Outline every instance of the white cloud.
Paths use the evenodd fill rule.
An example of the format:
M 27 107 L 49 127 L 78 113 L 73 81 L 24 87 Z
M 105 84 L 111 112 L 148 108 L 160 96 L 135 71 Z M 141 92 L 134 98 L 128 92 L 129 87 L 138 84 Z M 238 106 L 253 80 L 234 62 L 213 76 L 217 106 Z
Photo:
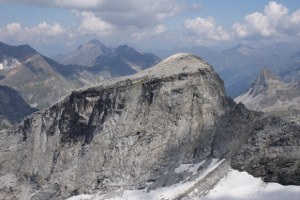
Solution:
M 172 16 L 176 15 L 183 8 L 186 3 L 179 0 L 113 0 L 42 0 L 0 0 L 0 2 L 14 2 L 23 4 L 28 3 L 41 6 L 50 7 L 57 7 L 75 10 L 79 12 L 93 12 L 95 16 L 112 25 L 121 27 L 126 26 L 132 26 L 142 28 L 149 26 L 154 26 L 161 23 L 165 19 Z
M 267 18 L 271 21 L 275 21 L 275 22 L 281 18 L 289 12 L 288 8 L 287 8 L 281 4 L 279 4 L 273 1 L 272 1 L 267 5 L 265 6 L 264 13 Z
M 24 43 L 24 42 L 29 43 L 39 43 L 44 42 L 44 43 L 48 41 L 52 38 L 53 39 L 57 37 L 58 36 L 65 34 L 66 30 L 58 23 L 49 24 L 45 22 L 39 23 L 38 25 L 30 27 L 24 27 L 19 23 L 13 22 L 0 29 L 0 37 L 9 40 L 18 41 Z
M 16 23 L 14 22 L 10 24 L 7 24 L 5 30 L 6 30 L 6 34 L 11 35 L 13 35 L 20 32 L 21 30 L 21 25 L 20 23 Z
M 99 17 L 95 16 L 96 15 L 92 12 L 85 11 L 81 12 L 75 12 L 78 19 L 78 23 L 77 30 L 79 34 L 91 34 L 101 36 L 112 34 L 115 30 L 115 27 L 109 23 L 107 22 L 106 22 Z
M 236 23 L 231 27 L 236 36 L 240 38 L 255 37 L 260 36 L 266 38 L 271 38 L 280 40 L 281 39 L 285 39 L 289 37 L 292 37 L 300 33 L 300 10 L 290 14 L 288 8 L 281 4 L 271 1 L 265 7 L 263 13 L 257 12 L 246 15 L 244 23 Z
M 12 41 L 33 44 L 42 44 L 62 42 L 75 44 L 82 38 L 98 37 L 105 41 L 117 44 L 126 42 L 128 43 L 145 44 L 152 47 L 157 41 L 168 46 L 195 44 L 195 42 L 206 45 L 229 41 L 242 40 L 255 41 L 253 40 L 285 41 L 294 39 L 300 36 L 300 10 L 290 13 L 287 7 L 274 1 L 270 1 L 260 12 L 254 12 L 245 16 L 244 21 L 237 23 L 233 23 L 232 27 L 224 27 L 220 24 L 212 17 L 199 17 L 188 19 L 183 18 L 187 14 L 177 15 L 182 12 L 193 12 L 193 15 L 203 8 L 200 1 L 160 0 L 84 0 L 42 0 L 0 0 L 0 2 L 7 2 L 28 3 L 48 7 L 57 7 L 70 9 L 74 16 L 74 21 L 72 25 L 64 26 L 59 23 L 51 23 L 43 22 L 33 26 L 27 27 L 18 22 L 11 23 L 0 28 L 0 36 L 1 40 Z M 175 22 L 182 23 L 180 28 Z M 174 20 L 167 19 L 176 16 Z
M 206 18 L 196 17 L 198 18 L 191 19 L 187 19 L 184 23 L 184 28 L 190 33 L 198 37 L 199 42 L 209 39 L 207 40 L 218 41 L 227 41 L 231 39 L 231 35 L 229 31 L 225 30 L 222 26 L 217 25 L 217 24 L 214 19 L 215 18 L 210 17 Z
M 292 24 L 300 24 L 300 10 L 299 10 L 295 12 L 291 15 L 290 20 Z
M 55 6 L 62 7 L 77 9 L 92 9 L 101 6 L 102 3 L 103 5 L 104 0 L 70 0 L 56 0 L 52 1 L 47 1 L 50 6 L 51 4 Z

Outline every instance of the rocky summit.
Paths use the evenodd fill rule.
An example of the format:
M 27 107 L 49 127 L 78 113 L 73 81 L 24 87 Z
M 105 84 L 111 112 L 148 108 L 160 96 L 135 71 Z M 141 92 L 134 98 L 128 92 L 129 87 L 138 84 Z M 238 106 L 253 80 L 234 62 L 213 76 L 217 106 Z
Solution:
M 16 128 L 0 132 L 0 196 L 6 199 L 63 199 L 79 194 L 94 193 L 109 194 L 126 190 L 141 190 L 149 192 L 161 188 L 188 183 L 187 187 L 183 187 L 175 194 L 167 199 L 183 199 L 187 197 L 200 196 L 226 174 L 230 166 L 240 170 L 245 170 L 254 175 L 263 177 L 265 181 L 274 181 L 284 184 L 300 184 L 300 126 L 273 116 L 267 116 L 262 113 L 247 110 L 242 104 L 236 104 L 226 95 L 223 82 L 211 66 L 201 58 L 188 54 L 175 54 L 153 67 L 130 76 L 108 81 L 96 87 L 73 92 L 62 101 L 45 110 L 35 113 L 28 117 Z

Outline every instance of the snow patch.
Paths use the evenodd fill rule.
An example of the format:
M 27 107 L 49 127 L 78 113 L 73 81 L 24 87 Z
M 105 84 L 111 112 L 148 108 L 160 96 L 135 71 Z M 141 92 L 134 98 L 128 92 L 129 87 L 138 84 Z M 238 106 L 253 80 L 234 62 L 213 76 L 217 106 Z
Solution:
M 15 58 L 7 58 L 9 59 L 5 59 L 1 62 L 3 63 L 0 63 L 0 70 L 4 69 L 11 68 L 15 67 L 21 63 Z
M 205 160 L 201 162 L 196 164 L 182 164 L 177 168 L 175 168 L 174 172 L 180 174 L 178 173 L 189 172 L 193 173 L 193 175 L 196 175 L 197 173 L 197 171 L 201 165 L 202 166 L 205 162 Z
M 217 184 L 215 188 L 210 191 L 206 196 L 196 199 L 199 200 L 244 200 L 261 200 L 265 199 L 280 200 L 299 200 L 300 194 L 300 186 L 285 186 L 275 183 L 266 183 L 261 180 L 261 178 L 256 178 L 250 175 L 246 172 L 240 172 L 236 170 L 231 170 L 225 178 L 221 179 L 221 181 Z
M 265 199 L 280 200 L 299 200 L 300 192 L 300 186 L 285 186 L 275 183 L 266 183 L 261 180 L 261 178 L 256 178 L 245 172 L 241 172 L 231 169 L 226 177 L 225 177 L 211 190 L 204 196 L 192 197 L 187 198 L 191 200 L 261 200 Z M 185 193 L 195 186 L 195 184 L 204 179 L 207 175 L 218 167 L 224 160 L 220 160 L 214 159 L 204 173 L 202 173 L 195 181 L 182 182 L 169 187 L 165 187 L 147 192 L 147 190 L 119 190 L 112 193 L 104 194 L 99 193 L 94 195 L 87 195 L 85 194 L 72 197 L 66 200 L 160 200 L 177 199 L 180 195 Z M 197 165 L 189 164 L 185 164 L 175 169 L 178 172 L 189 170 L 195 167 Z M 201 167 L 200 163 L 196 164 Z
M 182 195 L 190 191 L 198 183 L 205 178 L 208 174 L 216 169 L 224 160 L 213 159 L 210 164 L 204 172 L 200 174 L 198 178 L 192 181 L 183 182 L 183 181 L 177 184 L 167 187 L 158 188 L 158 189 L 147 192 L 147 189 L 141 190 L 119 190 L 112 193 L 104 194 L 98 194 L 90 196 L 91 195 L 81 195 L 72 197 L 66 200 L 149 200 L 176 199 Z M 197 164 L 182 165 L 176 170 L 179 171 L 184 170 L 189 170 L 194 171 L 197 166 L 201 166 L 205 161 Z

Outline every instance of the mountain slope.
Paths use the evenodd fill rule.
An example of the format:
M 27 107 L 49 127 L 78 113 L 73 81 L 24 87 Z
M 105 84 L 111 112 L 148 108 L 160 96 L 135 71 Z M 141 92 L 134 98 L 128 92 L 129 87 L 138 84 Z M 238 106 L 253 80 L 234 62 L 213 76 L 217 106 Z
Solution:
M 26 102 L 32 106 L 40 109 L 48 107 L 73 90 L 81 87 L 95 85 L 106 79 L 132 74 L 142 69 L 149 67 L 158 62 L 158 58 L 152 54 L 140 53 L 128 46 L 121 46 L 115 50 L 109 48 L 97 40 L 94 40 L 81 47 L 73 54 L 65 59 L 72 61 L 69 66 L 58 63 L 53 60 L 42 55 L 27 45 L 15 46 L 10 46 L 0 42 L 0 84 L 13 88 L 19 92 Z M 82 66 L 78 64 L 85 64 L 88 66 Z
M 240 96 L 235 99 L 236 102 L 242 102 L 248 108 L 252 110 L 276 113 L 282 115 L 292 115 L 294 114 L 299 115 L 295 112 L 300 111 L 300 84 L 296 82 L 288 83 L 283 82 L 270 71 L 267 69 L 263 69 L 258 76 L 254 82 L 246 93 Z
M 2 64 L 4 60 L 8 58 L 12 58 L 16 59 L 21 62 L 25 60 L 31 56 L 37 53 L 35 50 L 28 45 L 13 46 L 0 42 L 0 61 Z
M 158 63 L 161 60 L 156 55 L 149 53 L 143 53 L 138 51 L 133 48 L 126 45 L 122 45 L 116 48 L 110 48 L 106 46 L 98 40 L 94 39 L 79 47 L 76 51 L 64 56 L 60 56 L 57 60 L 59 62 L 66 65 L 79 65 L 88 67 L 92 67 L 96 70 L 107 70 L 114 76 L 129 75 L 141 70 L 148 68 Z
M 85 85 L 72 76 L 76 68 L 61 65 L 42 55 L 27 45 L 13 46 L 2 43 L 0 43 L 0 58 L 4 58 L 0 62 L 0 84 L 10 87 L 18 91 L 24 100 L 30 105 L 39 109 L 45 108 L 53 104 L 72 90 L 76 88 L 84 86 Z
M 97 63 L 97 59 L 99 56 L 110 55 L 112 54 L 113 50 L 113 49 L 106 46 L 102 43 L 99 41 L 94 39 L 90 41 L 84 45 L 81 45 L 76 51 L 69 54 L 60 56 L 60 58 L 57 58 L 57 61 L 63 64 L 68 65 L 78 65 L 90 67 L 95 66 Z
M 78 87 L 75 83 L 65 78 L 50 65 L 49 64 L 42 55 L 37 53 L 33 55 L 30 55 L 27 59 L 14 64 L 15 65 L 5 69 L 0 70 L 0 74 L 2 78 L 0 81 L 0 85 L 5 85 L 15 89 L 19 92 L 27 103 L 34 107 L 39 108 L 44 108 L 56 102 L 60 98 L 65 95 L 70 91 Z M 12 56 L 11 54 L 6 56 Z M 14 59 L 13 57 L 10 58 Z
M 9 198 L 56 199 L 62 199 L 78 194 L 99 192 L 103 195 L 117 195 L 124 190 L 137 190 L 148 193 L 176 186 L 176 192 L 167 197 L 179 199 L 192 194 L 198 196 L 210 188 L 227 173 L 231 165 L 240 170 L 245 169 L 253 174 L 262 176 L 265 181 L 277 181 L 281 183 L 291 183 L 300 185 L 298 156 L 300 126 L 277 118 L 248 110 L 241 104 L 236 104 L 226 95 L 223 82 L 208 63 L 196 56 L 187 54 L 177 54 L 166 59 L 157 65 L 134 75 L 104 82 L 97 87 L 74 92 L 62 101 L 25 119 L 16 129 L 0 132 L 0 161 L 1 165 L 0 194 L 5 198 Z M 273 151 L 272 154 L 260 154 L 255 158 L 255 151 Z M 277 153 L 271 145 L 283 140 L 277 144 Z M 264 133 L 268 136 L 266 141 L 260 138 Z M 250 153 L 251 163 L 247 162 L 249 157 L 247 149 Z M 250 143 L 258 139 L 258 144 Z M 273 154 L 278 155 L 274 160 Z
M 8 87 L 4 86 L 0 86 L 0 130 L 1 130 L 17 123 L 21 122 L 22 119 L 26 116 L 36 111 L 36 109 L 31 108 L 20 96 L 16 91 Z

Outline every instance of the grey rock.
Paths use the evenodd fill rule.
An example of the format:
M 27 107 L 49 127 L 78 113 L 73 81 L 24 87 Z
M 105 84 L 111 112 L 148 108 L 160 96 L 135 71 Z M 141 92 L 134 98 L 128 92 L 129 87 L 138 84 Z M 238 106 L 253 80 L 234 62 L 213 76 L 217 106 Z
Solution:
M 13 137 L 13 143 L 1 143 L 1 174 L 15 173 L 23 179 L 27 180 L 33 190 L 41 190 L 44 186 L 51 187 L 55 184 L 59 184 L 62 196 L 74 193 L 92 192 L 96 190 L 114 190 L 121 187 L 126 189 L 141 188 L 150 180 L 156 181 L 164 173 L 170 171 L 182 163 L 189 163 L 202 160 L 210 156 L 210 150 L 203 148 L 200 144 L 205 144 L 207 136 L 206 130 L 210 129 L 214 124 L 215 119 L 229 109 L 230 101 L 226 96 L 223 83 L 218 76 L 208 64 L 197 57 L 190 55 L 177 55 L 148 70 L 142 72 L 134 76 L 107 82 L 98 87 L 82 91 L 74 92 L 64 100 L 50 108 L 25 119 L 17 129 L 1 133 L 3 141 Z
M 177 183 L 192 175 L 188 173 L 174 174 L 174 170 L 182 164 L 197 163 L 204 160 L 209 160 L 197 170 L 197 174 L 206 169 L 212 158 L 225 159 L 230 163 L 231 157 L 236 168 L 244 168 L 252 174 L 251 165 L 247 163 L 247 153 L 243 149 L 255 150 L 256 146 L 249 142 L 253 138 L 260 141 L 258 124 L 265 130 L 270 142 L 280 141 L 283 147 L 278 149 L 278 155 L 282 155 L 292 152 L 293 158 L 279 162 L 283 165 L 290 163 L 286 168 L 286 180 L 298 184 L 296 175 L 298 168 L 299 157 L 296 150 L 299 146 L 298 133 L 299 127 L 288 122 L 272 123 L 258 123 L 262 120 L 267 119 L 263 113 L 249 111 L 241 104 L 236 105 L 231 99 L 226 96 L 223 82 L 210 65 L 200 58 L 190 54 L 177 54 L 165 60 L 153 67 L 131 76 L 105 82 L 97 87 L 74 92 L 62 101 L 47 109 L 34 114 L 26 118 L 18 128 L 0 132 L 0 175 L 2 180 L 0 194 L 7 199 L 12 195 L 34 199 L 62 199 L 76 194 L 115 191 L 119 189 L 141 189 L 149 186 L 148 190 Z M 208 189 L 213 186 L 226 171 L 225 165 L 198 184 L 200 188 L 199 192 Z M 274 167 L 268 170 L 275 174 L 269 179 L 276 180 L 277 167 L 279 163 L 269 159 Z M 6 176 L 9 174 L 14 178 L 15 191 L 7 192 L 12 179 Z M 288 132 L 292 142 L 287 139 L 279 140 L 285 136 L 281 132 Z M 251 158 L 259 164 L 265 155 L 263 154 L 257 158 Z M 263 152 L 266 146 L 264 142 L 259 148 Z
M 251 134 L 244 145 L 241 146 L 238 151 L 233 157 L 232 162 L 232 166 L 237 169 L 249 172 L 251 174 L 257 177 L 262 177 L 265 182 L 276 182 L 285 185 L 300 185 L 300 126 L 295 123 L 285 121 L 275 116 L 265 116 L 256 121 L 254 126 L 251 130 Z
M 288 120 L 293 121 L 300 123 L 300 84 L 296 82 L 288 83 L 284 82 L 272 72 L 267 69 L 263 69 L 260 73 L 256 79 L 252 84 L 248 91 L 236 98 L 235 99 L 236 102 L 242 102 L 248 109 L 257 111 L 261 111 L 278 115 Z

